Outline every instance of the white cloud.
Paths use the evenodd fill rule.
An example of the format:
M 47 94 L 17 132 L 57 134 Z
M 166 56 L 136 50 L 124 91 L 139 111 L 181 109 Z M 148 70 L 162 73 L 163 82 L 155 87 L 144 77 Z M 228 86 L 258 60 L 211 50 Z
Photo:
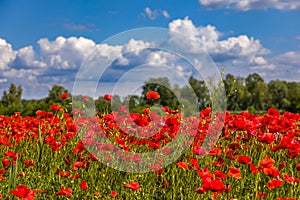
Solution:
M 0 78 L 0 83 L 4 83 L 8 81 L 7 78 Z
M 241 57 L 246 56 L 261 55 L 268 54 L 270 51 L 264 48 L 261 44 L 259 40 L 255 40 L 253 37 L 249 38 L 249 37 L 245 35 L 241 35 L 237 37 L 231 37 L 226 40 L 220 41 L 218 43 L 214 48 L 209 50 L 210 52 L 211 50 L 213 54 L 228 54 L 226 55 Z
M 154 45 L 153 43 L 147 42 L 140 40 L 138 40 L 130 39 L 128 43 L 123 46 L 122 53 L 126 53 L 131 52 L 135 54 L 136 55 L 137 55 L 141 52 L 140 51 L 146 48 L 153 47 Z
M 233 9 L 244 11 L 251 10 L 263 10 L 271 8 L 279 10 L 295 10 L 300 9 L 300 1 L 298 0 L 198 0 L 201 5 L 210 9 L 224 8 L 228 8 Z
M 74 37 L 65 38 L 61 36 L 56 38 L 56 40 L 52 42 L 45 38 L 38 41 L 41 51 L 42 61 L 46 63 L 47 66 L 53 67 L 57 69 L 74 69 L 78 68 L 85 57 L 90 54 L 93 49 L 96 45 L 94 41 L 81 37 L 78 38 Z
M 144 10 L 144 11 L 146 15 L 150 20 L 154 20 L 158 18 L 158 17 L 162 15 L 165 18 L 170 18 L 170 17 L 169 13 L 165 10 L 157 9 L 152 10 L 148 7 L 147 6 Z
M 36 59 L 36 56 L 32 46 L 29 46 L 22 48 L 17 51 L 16 57 L 13 63 L 12 64 L 13 66 L 18 68 L 19 67 L 25 67 L 23 66 L 32 67 L 46 67 L 46 64 L 43 62 Z
M 214 26 L 209 25 L 206 27 L 195 27 L 191 20 L 190 21 L 187 17 L 183 20 L 179 19 L 172 21 L 169 25 L 169 43 L 178 47 L 176 48 L 194 53 L 201 52 L 203 48 L 207 49 L 211 49 L 216 43 L 219 37 L 219 33 L 216 31 Z
M 215 61 L 223 61 L 236 59 L 240 59 L 244 60 L 248 62 L 262 60 L 261 56 L 270 53 L 270 51 L 266 49 L 261 45 L 260 41 L 251 37 L 250 39 L 247 35 L 242 35 L 235 37 L 231 37 L 224 40 L 220 40 L 221 33 L 217 31 L 216 27 L 209 25 L 202 27 L 196 27 L 191 20 L 187 18 L 175 20 L 168 25 L 170 30 L 169 35 L 170 37 L 169 42 L 176 46 L 176 48 L 183 52 L 198 53 L 203 52 L 203 48 L 210 54 Z
M 27 79 L 29 77 L 33 76 L 37 76 L 41 74 L 41 71 L 36 70 L 32 69 L 11 69 L 6 71 L 2 74 L 9 79 L 15 79 L 13 78 L 24 79 L 22 78 Z
M 250 68 L 252 69 L 259 70 L 272 70 L 276 69 L 276 66 L 275 65 L 268 61 L 264 58 L 260 56 L 259 57 L 255 57 L 251 60 L 249 64 L 250 64 Z
M 147 63 L 154 66 L 162 66 L 162 65 L 175 67 L 177 65 L 176 63 L 180 58 L 179 56 L 163 50 L 154 50 L 156 51 L 151 51 L 147 52 L 146 58 L 143 60 L 146 60 L 146 64 Z
M 169 13 L 165 10 L 162 10 L 162 15 L 166 18 L 170 18 L 170 17 Z
M 0 38 L 0 69 L 3 70 L 8 68 L 8 64 L 14 60 L 16 56 L 16 53 L 12 48 L 11 44 L 7 43 L 6 40 Z
M 111 60 L 115 58 L 120 57 L 122 53 L 122 46 L 111 46 L 107 44 L 100 44 L 98 45 L 97 46 L 98 52 L 101 56 L 105 57 L 109 60 Z
M 275 60 L 279 65 L 290 66 L 299 66 L 300 64 L 299 65 L 300 55 L 300 51 L 296 52 L 297 51 L 291 51 L 287 52 L 276 57 L 275 56 Z
M 253 63 L 257 64 L 258 65 L 263 65 L 267 64 L 267 61 L 262 57 L 255 57 L 252 62 Z
M 250 69 L 259 70 L 272 70 L 276 69 L 276 66 L 273 64 L 261 64 L 263 65 L 259 65 L 251 66 Z
M 150 52 L 150 53 L 147 58 L 147 63 L 149 63 L 151 65 L 156 65 L 154 66 L 161 65 L 166 65 L 164 64 L 168 63 L 168 61 L 167 57 L 162 54 L 162 52 Z
M 95 26 L 93 25 L 88 25 L 78 24 L 70 23 L 67 23 L 63 24 L 64 28 L 77 31 L 90 31 L 92 30 L 92 26 Z
M 125 58 L 122 56 L 120 56 L 117 61 L 117 64 L 123 66 L 125 66 L 130 64 L 130 60 L 126 58 Z
M 266 64 L 262 63 L 259 65 L 250 67 L 250 69 L 258 71 L 261 73 L 265 73 L 265 78 L 269 79 L 267 80 L 272 80 L 277 79 L 291 81 L 299 81 L 300 64 L 299 63 L 300 51 L 296 52 L 297 51 L 290 51 L 282 54 L 273 56 L 266 59 L 264 60 L 268 60 Z

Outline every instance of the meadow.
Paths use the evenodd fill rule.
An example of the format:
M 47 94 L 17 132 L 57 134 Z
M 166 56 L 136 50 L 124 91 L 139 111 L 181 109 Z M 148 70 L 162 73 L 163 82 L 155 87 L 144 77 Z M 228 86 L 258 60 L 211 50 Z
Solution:
M 275 109 L 270 108 L 266 114 L 252 114 L 245 111 L 235 114 L 226 111 L 224 126 L 215 145 L 207 153 L 201 145 L 207 134 L 211 122 L 210 115 L 211 111 L 209 107 L 199 112 L 199 117 L 184 117 L 179 111 L 163 108 L 165 115 L 160 116 L 146 108 L 142 113 L 128 113 L 124 107 L 113 113 L 100 114 L 89 119 L 79 110 L 74 110 L 70 113 L 65 112 L 64 108 L 57 104 L 50 105 L 51 112 L 37 110 L 35 116 L 22 116 L 17 112 L 10 116 L 0 115 L 0 199 L 140 199 L 248 199 L 270 199 L 283 200 L 298 199 L 300 195 L 300 163 L 298 163 L 300 150 L 300 114 L 288 112 L 281 113 Z M 155 158 L 146 173 L 130 173 L 114 169 L 108 165 L 113 162 L 113 155 L 118 152 L 117 147 L 124 153 L 119 156 L 120 161 L 129 163 L 127 167 L 135 167 L 144 162 L 140 156 L 126 156 L 126 152 L 137 152 L 141 153 L 154 152 L 160 148 L 167 147 L 160 153 L 167 157 L 175 150 L 166 146 L 182 134 L 192 139 L 189 146 L 179 158 L 172 164 L 164 166 L 165 159 Z M 101 134 L 110 140 L 112 144 L 105 144 L 98 140 Z M 158 127 L 158 123 L 150 126 L 152 118 L 156 122 L 163 122 L 155 133 L 153 127 Z M 128 119 L 135 121 L 136 127 L 127 127 Z M 137 133 L 136 137 L 129 134 L 130 130 Z M 142 131 L 137 131 L 139 127 L 143 127 Z M 116 122 L 125 126 L 119 127 Z M 93 151 L 88 148 L 89 144 Z

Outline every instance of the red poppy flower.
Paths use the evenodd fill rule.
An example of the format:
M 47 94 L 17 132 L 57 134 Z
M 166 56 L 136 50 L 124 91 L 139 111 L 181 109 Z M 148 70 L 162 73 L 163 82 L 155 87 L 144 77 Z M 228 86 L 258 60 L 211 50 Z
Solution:
M 250 169 L 254 175 L 255 174 L 258 172 L 258 169 L 254 164 L 250 163 Z
M 299 173 L 300 171 L 300 164 L 297 164 L 296 167 L 296 169 Z
M 72 190 L 67 187 L 65 189 L 63 185 L 61 189 L 61 190 L 56 193 L 57 197 L 59 195 L 64 195 L 70 197 L 72 196 Z
M 209 116 L 211 112 L 211 108 L 209 107 L 206 108 L 200 112 L 200 118 L 204 118 L 209 117 Z
M 60 171 L 59 173 L 61 177 L 65 177 L 65 178 L 69 176 L 70 174 L 70 172 L 68 171 Z
M 213 180 L 212 180 L 208 182 L 204 183 L 203 187 L 207 192 L 207 190 L 211 190 L 212 192 L 216 192 L 221 193 L 225 191 L 226 189 L 226 188 L 225 184 L 221 181 L 217 179 Z
M 185 170 L 189 170 L 188 167 L 188 163 L 186 162 L 178 162 L 177 165 L 178 167 L 184 169 Z
M 35 166 L 35 165 L 34 161 L 30 160 L 25 160 L 24 163 L 25 165 L 30 166 Z
M 167 188 L 169 185 L 169 181 L 167 179 L 164 183 L 164 184 Z
M 197 158 L 193 158 L 190 160 L 190 164 L 193 165 L 198 165 L 198 159 Z
M 168 112 L 170 111 L 169 107 L 167 106 L 163 106 L 162 109 L 163 111 Z
M 240 169 L 239 168 L 231 167 L 230 167 L 228 172 L 228 176 L 231 177 L 238 179 L 241 179 L 242 178 L 240 173 Z
M 27 186 L 21 185 L 20 186 L 16 186 L 16 190 L 11 190 L 10 193 L 22 199 L 23 200 L 33 200 L 36 196 L 36 191 L 34 190 L 30 190 Z
M 72 175 L 70 178 L 70 180 L 78 179 L 80 176 L 80 175 L 76 173 L 77 174 Z
M 146 93 L 146 97 L 148 100 L 155 99 L 159 99 L 160 97 L 159 93 L 158 93 L 154 91 L 150 91 Z
M 76 146 L 72 151 L 75 153 L 82 153 L 86 148 L 83 143 L 84 142 L 80 141 L 76 144 Z
M 263 171 L 267 176 L 274 177 L 278 177 L 279 176 L 279 172 L 278 168 L 277 168 L 273 166 L 272 166 L 268 168 L 264 168 Z
M 89 97 L 87 96 L 82 96 L 82 98 L 81 96 L 82 100 L 88 101 L 89 99 Z
M 18 157 L 18 153 L 12 151 L 9 151 L 4 153 L 5 155 L 6 156 L 7 156 L 13 159 L 14 160 L 16 160 Z
M 213 156 L 221 155 L 222 153 L 222 152 L 221 148 L 215 148 L 211 150 L 208 154 L 208 155 Z
M 143 114 L 148 115 L 150 114 L 150 109 L 148 108 L 144 108 L 142 111 Z
M 140 156 L 139 154 L 134 154 L 134 155 L 130 157 L 130 159 L 131 161 L 140 163 L 143 162 L 143 161 Z
M 249 164 L 251 161 L 250 157 L 248 156 L 241 155 L 241 157 L 240 155 L 237 161 L 242 164 Z
M 260 191 L 256 194 L 256 198 L 261 198 L 261 199 L 265 198 L 267 193 L 265 192 L 260 192 Z
M 60 98 L 63 99 L 67 99 L 68 97 L 68 93 L 64 93 L 60 95 Z
M 203 194 L 207 191 L 202 187 L 198 187 L 196 190 L 197 193 L 199 194 Z
M 7 168 L 9 166 L 10 162 L 11 161 L 6 158 L 3 158 L 2 161 L 3 168 Z
M 84 168 L 85 163 L 84 162 L 76 161 L 78 162 L 74 162 L 73 165 L 75 169 L 82 168 Z
M 113 100 L 111 99 L 113 99 L 111 95 L 107 94 L 104 95 L 104 100 L 111 101 Z
M 280 169 L 284 168 L 286 165 L 284 161 L 280 162 L 279 165 Z
M 269 182 L 268 182 L 267 186 L 269 190 L 271 190 L 278 187 L 282 186 L 284 183 L 282 180 L 279 180 L 275 179 L 277 180 L 273 180 Z
M 203 156 L 201 155 L 206 155 L 205 149 L 203 147 L 199 145 L 193 145 L 193 147 L 192 152 L 196 155 Z
M 191 167 L 195 170 L 198 170 L 200 167 L 198 163 L 198 159 L 194 158 L 196 159 L 191 159 L 190 162 Z
M 268 110 L 268 114 L 274 116 L 280 116 L 280 112 L 277 110 L 273 108 L 269 108 Z
M 300 179 L 284 173 L 282 174 L 284 179 L 287 183 L 298 183 Z
M 97 161 L 98 159 L 95 155 L 91 153 L 91 154 L 88 155 L 88 158 L 94 161 Z
M 202 182 L 209 182 L 210 180 L 213 176 L 207 168 L 202 168 L 202 169 L 198 171 L 198 176 L 202 178 Z
M 215 176 L 220 179 L 225 179 L 226 178 L 226 174 L 219 170 L 215 170 L 214 173 Z
M 159 141 L 155 143 L 155 142 L 150 141 L 148 147 L 150 149 L 159 149 L 161 146 Z
M 50 109 L 56 111 L 62 111 L 63 110 L 61 106 L 54 104 L 53 104 L 49 106 Z
M 130 189 L 139 191 L 140 190 L 139 183 L 137 182 L 131 181 L 129 184 L 125 183 L 124 184 L 125 187 Z
M 118 193 L 114 191 L 111 191 L 110 195 L 111 197 L 115 197 L 118 196 Z
M 268 158 L 266 158 L 260 162 L 260 166 L 264 168 L 268 168 L 272 166 L 275 162 L 276 161 L 268 156 L 266 157 Z
M 164 169 L 165 168 L 161 168 L 154 171 L 154 173 L 158 175 L 163 173 Z
M 166 155 L 169 155 L 171 153 L 172 149 L 170 148 L 164 148 L 163 150 L 162 148 L 162 153 Z
M 84 180 L 82 180 L 80 184 L 80 187 L 84 190 L 88 190 L 89 188 L 86 181 Z
M 232 189 L 231 185 L 228 185 L 226 189 L 226 192 L 229 193 Z

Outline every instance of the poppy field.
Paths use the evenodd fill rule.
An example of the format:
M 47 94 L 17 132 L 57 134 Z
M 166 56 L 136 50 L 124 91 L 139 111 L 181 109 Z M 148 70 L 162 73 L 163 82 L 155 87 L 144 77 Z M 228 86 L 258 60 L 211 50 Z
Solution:
M 0 199 L 150 199 L 269 199 L 284 200 L 298 199 L 300 195 L 300 164 L 299 160 L 300 146 L 300 114 L 288 112 L 281 113 L 275 109 L 270 108 L 266 114 L 251 114 L 246 111 L 235 114 L 226 111 L 224 126 L 215 145 L 207 153 L 201 145 L 205 138 L 210 125 L 210 108 L 200 111 L 198 117 L 185 117 L 178 111 L 163 107 L 164 116 L 158 115 L 149 108 L 145 108 L 142 113 L 129 113 L 125 107 L 121 107 L 118 112 L 99 114 L 88 119 L 81 111 L 75 109 L 70 113 L 65 112 L 64 108 L 56 103 L 50 106 L 51 112 L 38 110 L 35 117 L 28 116 L 22 117 L 18 111 L 11 116 L 0 115 Z M 175 149 L 168 148 L 168 144 L 181 135 L 192 139 L 189 146 L 179 158 L 172 164 L 165 166 L 162 158 L 170 156 Z M 164 147 L 161 157 L 153 158 L 153 163 L 148 165 L 148 172 L 142 173 L 127 173 L 145 161 L 136 154 L 132 156 L 126 156 L 126 152 L 137 152 L 141 153 L 154 152 Z M 133 168 L 126 171 L 117 170 L 109 166 L 118 151 L 117 146 L 124 154 L 118 154 L 118 158 L 122 162 Z M 105 144 L 99 141 L 97 134 L 109 139 L 111 143 Z M 133 120 L 135 126 L 128 127 L 128 119 Z M 107 95 L 105 99 L 110 102 L 111 96 Z M 149 93 L 153 99 L 160 97 Z M 94 151 L 87 150 L 89 145 Z M 128 132 L 135 132 L 135 136 Z M 203 152 L 208 155 L 202 157 Z M 68 98 L 66 94 L 63 99 Z

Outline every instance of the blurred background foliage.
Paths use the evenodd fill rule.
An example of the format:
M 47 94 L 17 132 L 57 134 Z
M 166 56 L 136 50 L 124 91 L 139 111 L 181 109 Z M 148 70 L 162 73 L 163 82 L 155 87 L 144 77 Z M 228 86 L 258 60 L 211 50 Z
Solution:
M 129 112 L 136 112 L 141 113 L 144 108 L 148 107 L 158 112 L 160 107 L 167 106 L 171 109 L 176 109 L 180 110 L 184 107 L 185 114 L 189 115 L 195 111 L 199 111 L 211 105 L 211 97 L 204 81 L 196 79 L 192 77 L 189 78 L 189 85 L 182 86 L 176 85 L 171 85 L 167 76 L 162 78 L 150 79 L 143 84 L 141 96 L 134 95 L 123 97 L 114 94 L 112 102 L 105 100 L 103 96 L 99 96 L 94 102 L 96 111 L 101 113 L 113 111 L 117 111 L 121 105 L 126 105 Z M 262 113 L 271 107 L 281 111 L 300 112 L 300 82 L 289 82 L 281 80 L 273 80 L 267 83 L 263 79 L 259 74 L 254 73 L 247 76 L 246 78 L 229 74 L 223 77 L 223 82 L 225 87 L 226 95 L 227 111 L 236 112 L 247 110 L 252 113 Z M 41 110 L 50 111 L 49 105 L 55 104 L 63 106 L 66 112 L 71 112 L 72 108 L 72 97 L 68 90 L 62 86 L 55 85 L 48 91 L 48 96 L 42 99 L 22 99 L 22 86 L 17 86 L 11 82 L 10 87 L 3 92 L 0 102 L 0 114 L 5 115 L 11 115 L 16 111 L 21 112 L 22 116 L 34 116 L 37 110 Z M 147 91 L 155 91 L 160 94 L 160 98 L 154 101 L 146 98 Z M 61 99 L 60 95 L 64 93 L 68 93 L 68 99 Z

